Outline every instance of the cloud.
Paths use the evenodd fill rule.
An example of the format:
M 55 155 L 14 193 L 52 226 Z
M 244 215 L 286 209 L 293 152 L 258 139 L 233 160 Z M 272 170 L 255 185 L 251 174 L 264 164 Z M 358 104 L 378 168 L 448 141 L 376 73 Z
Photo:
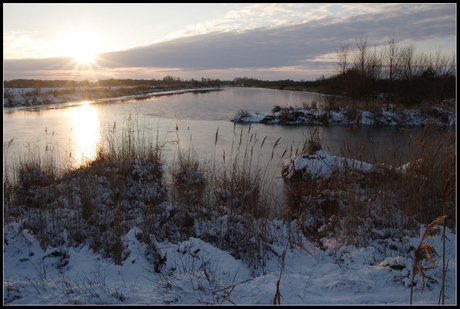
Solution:
M 45 42 L 42 40 L 37 39 L 33 39 L 25 33 L 20 31 L 10 31 L 5 33 L 4 34 L 4 58 L 8 58 L 12 59 L 16 58 L 35 57 L 41 57 L 49 53 L 53 48 L 56 42 Z
M 334 61 L 318 61 L 318 59 L 329 59 L 339 41 L 348 41 L 352 44 L 361 37 L 367 38 L 370 43 L 383 43 L 394 33 L 403 41 L 421 41 L 455 36 L 455 11 L 450 4 L 427 5 L 379 5 L 380 10 L 369 9 L 369 5 L 351 6 L 343 5 L 340 9 L 357 11 L 354 16 L 345 15 L 341 12 L 320 17 L 310 14 L 310 19 L 302 22 L 293 21 L 289 22 L 278 14 L 271 17 L 275 24 L 264 26 L 257 24 L 246 25 L 242 29 L 230 20 L 235 19 L 244 25 L 244 19 L 260 16 L 254 12 L 270 14 L 275 12 L 288 13 L 291 7 L 283 4 L 275 5 L 257 4 L 238 11 L 229 12 L 224 18 L 209 22 L 190 26 L 172 36 L 167 40 L 126 50 L 99 54 L 97 63 L 93 64 L 92 69 L 109 71 L 125 68 L 155 68 L 162 70 L 177 68 L 185 72 L 195 71 L 200 72 L 239 70 L 258 72 L 276 71 L 276 68 L 289 68 L 304 72 L 317 70 L 320 62 L 324 71 L 327 63 L 331 69 Z M 70 58 L 53 58 L 36 60 L 26 59 L 4 60 L 5 78 L 8 72 L 23 70 L 70 70 L 76 67 Z M 327 10 L 331 12 L 333 6 L 325 5 L 316 9 L 322 11 Z
M 100 57 L 108 61 L 101 66 L 112 64 L 122 66 L 138 66 L 177 67 L 193 69 L 259 68 L 285 66 L 295 66 L 307 60 L 311 60 L 324 54 L 333 52 L 335 44 L 345 38 L 354 40 L 360 37 L 368 37 L 369 41 L 377 43 L 396 32 L 401 39 L 419 41 L 455 35 L 455 15 L 445 7 L 440 7 L 429 11 L 408 13 L 381 14 L 371 13 L 337 19 L 332 16 L 327 16 L 304 23 L 277 27 L 261 27 L 241 32 L 234 31 L 220 32 L 214 32 L 186 37 L 114 53 L 101 54 Z M 437 22 L 433 23 L 434 18 Z

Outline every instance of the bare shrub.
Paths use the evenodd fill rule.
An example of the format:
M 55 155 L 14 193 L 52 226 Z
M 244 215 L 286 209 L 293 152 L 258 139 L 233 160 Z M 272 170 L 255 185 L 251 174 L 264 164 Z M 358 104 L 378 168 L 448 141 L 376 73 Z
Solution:
M 335 111 L 339 111 L 339 108 L 337 96 L 333 95 L 324 95 L 320 97 L 321 103 L 325 106 L 325 110 L 328 111 L 334 110 Z
M 311 109 L 316 109 L 317 107 L 317 101 L 316 100 L 312 100 L 310 104 Z
M 276 113 L 281 111 L 281 107 L 279 105 L 275 105 L 272 110 L 272 112 L 271 110 L 272 114 Z

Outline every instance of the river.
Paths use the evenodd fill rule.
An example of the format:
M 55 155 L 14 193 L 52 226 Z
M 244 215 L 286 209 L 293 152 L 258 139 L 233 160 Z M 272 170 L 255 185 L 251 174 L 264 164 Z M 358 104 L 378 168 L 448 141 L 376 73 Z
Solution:
M 270 171 L 276 177 L 280 176 L 280 166 L 287 155 L 281 158 L 281 154 L 287 149 L 287 154 L 301 146 L 304 136 L 308 136 L 315 128 L 311 126 L 293 126 L 253 124 L 234 124 L 228 120 L 241 109 L 250 112 L 270 113 L 274 105 L 287 106 L 302 106 L 303 102 L 320 101 L 320 95 L 315 93 L 255 88 L 229 87 L 219 91 L 193 92 L 164 96 L 155 96 L 142 100 L 138 99 L 118 100 L 114 102 L 82 102 L 26 108 L 4 108 L 3 118 L 4 174 L 14 177 L 12 171 L 18 157 L 36 153 L 43 157 L 52 149 L 56 162 L 65 162 L 62 158 L 71 157 L 74 166 L 78 166 L 83 156 L 92 156 L 97 143 L 102 139 L 101 132 L 114 126 L 120 131 L 130 114 L 145 130 L 149 136 L 159 139 L 160 143 L 165 145 L 162 152 L 162 158 L 168 166 L 177 156 L 177 147 L 187 151 L 193 149 L 198 158 L 205 159 L 217 158 L 223 160 L 224 152 L 227 159 L 232 152 L 232 141 L 237 144 L 242 131 L 245 137 L 255 134 L 261 143 L 266 136 L 264 146 L 257 155 L 262 165 L 269 161 Z M 318 129 L 327 151 L 334 155 L 342 155 L 343 142 L 348 138 L 354 153 L 358 153 L 365 142 L 362 160 L 371 163 L 375 161 L 391 163 L 393 159 L 388 153 L 388 149 L 392 144 L 392 139 L 402 130 L 386 127 L 372 127 L 362 126 L 353 130 L 344 126 L 325 126 Z M 279 140 L 271 161 L 273 145 Z M 234 153 L 237 147 L 233 144 Z M 216 132 L 218 137 L 216 144 Z

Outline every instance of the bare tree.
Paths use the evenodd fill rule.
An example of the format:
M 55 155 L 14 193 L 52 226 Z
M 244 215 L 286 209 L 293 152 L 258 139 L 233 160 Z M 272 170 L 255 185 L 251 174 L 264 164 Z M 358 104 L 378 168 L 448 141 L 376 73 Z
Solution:
M 420 102 L 423 96 L 417 86 L 417 80 L 421 75 L 424 65 L 425 60 L 425 56 L 422 54 L 415 53 L 415 48 L 414 43 L 410 43 L 402 48 L 401 52 L 400 65 L 398 66 L 397 75 L 401 80 L 401 84 L 402 90 L 400 94 L 405 104 L 410 107 L 415 103 Z
M 365 84 L 367 88 L 366 90 L 366 94 L 370 95 L 375 98 L 378 90 L 377 83 L 381 78 L 381 74 L 382 62 L 381 58 L 380 53 L 377 52 L 377 47 L 374 45 L 374 49 L 368 53 L 365 65 L 365 73 L 366 71 L 365 79 L 366 83 Z
M 391 102 L 397 102 L 410 108 L 415 104 L 420 103 L 428 99 L 437 103 L 446 98 L 455 96 L 456 58 L 454 53 L 452 57 L 443 55 L 440 50 L 428 56 L 424 53 L 415 52 L 415 47 L 414 43 L 399 45 L 397 36 L 395 34 L 389 36 L 382 52 L 378 52 L 377 47 L 370 48 L 367 38 L 356 39 L 356 45 L 351 48 L 349 43 L 340 42 L 339 46 L 335 48 L 337 60 L 336 62 L 338 74 L 328 79 L 329 85 L 336 92 L 345 94 L 352 99 L 353 108 L 357 100 L 365 99 L 366 106 L 376 98 L 378 93 L 384 92 L 387 94 L 386 101 L 386 107 L 388 111 Z
M 335 48 L 336 54 L 338 59 L 336 63 L 338 67 L 339 74 L 345 74 L 349 64 L 349 43 L 345 43 L 341 41 L 340 44 L 339 48 Z
M 375 46 L 373 51 L 369 50 L 367 39 L 360 38 L 360 40 L 356 42 L 356 49 L 353 55 L 353 64 L 354 74 L 358 80 L 355 80 L 355 86 L 357 90 L 358 97 L 365 99 L 366 106 L 368 105 L 370 97 L 376 90 L 376 84 L 378 79 L 380 79 L 381 67 L 381 62 L 380 57 Z
M 435 53 L 425 57 L 424 61 L 423 70 L 421 76 L 422 87 L 425 92 L 426 97 L 434 102 L 439 103 L 445 98 L 446 92 L 446 88 L 449 83 L 449 79 L 455 78 L 455 55 L 451 57 L 443 54 L 440 48 Z
M 388 79 L 387 98 L 386 96 L 387 104 L 387 110 L 389 110 L 389 103 L 392 98 L 393 94 L 393 82 L 396 77 L 397 68 L 399 64 L 400 58 L 400 48 L 397 43 L 397 38 L 394 33 L 393 36 L 388 39 L 386 47 L 383 49 L 382 58 L 384 66 L 385 66 Z
M 358 70 L 358 71 L 363 77 L 365 74 L 365 67 L 368 54 L 367 39 L 367 37 L 364 41 L 361 37 L 359 43 L 357 40 L 356 45 L 357 49 L 354 54 L 353 59 L 354 68 Z
M 404 80 L 410 80 L 414 78 L 417 72 L 417 68 L 419 60 L 415 53 L 415 47 L 414 43 L 409 43 L 401 49 L 400 65 L 397 72 L 398 77 Z
M 364 41 L 362 38 L 358 41 L 356 41 L 356 49 L 353 50 L 351 57 L 352 62 L 350 68 L 346 69 L 347 91 L 352 97 L 354 106 L 355 99 L 357 99 L 364 97 L 365 89 L 366 88 L 365 81 L 365 72 L 366 60 L 368 55 L 367 38 Z

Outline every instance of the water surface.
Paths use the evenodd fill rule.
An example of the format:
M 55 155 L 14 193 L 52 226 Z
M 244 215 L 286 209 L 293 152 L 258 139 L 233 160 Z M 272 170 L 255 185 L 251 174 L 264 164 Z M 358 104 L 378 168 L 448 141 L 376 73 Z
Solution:
M 302 106 L 302 102 L 320 101 L 320 95 L 306 92 L 240 87 L 242 88 L 224 88 L 219 91 L 185 93 L 166 96 L 155 96 L 143 100 L 135 99 L 112 102 L 65 104 L 28 108 L 4 108 L 4 166 L 7 165 L 6 172 L 11 173 L 11 167 L 17 157 L 36 151 L 43 156 L 52 150 L 57 161 L 71 157 L 72 165 L 79 166 L 83 157 L 93 155 L 97 144 L 105 138 L 100 134 L 115 126 L 117 132 L 120 133 L 130 114 L 151 138 L 157 138 L 165 146 L 163 150 L 163 159 L 168 165 L 176 157 L 178 146 L 183 150 L 193 150 L 202 159 L 216 158 L 223 159 L 224 152 L 227 160 L 238 142 L 241 131 L 246 138 L 259 138 L 259 144 L 266 137 L 264 147 L 259 150 L 258 159 L 262 162 L 270 161 L 274 144 L 279 139 L 270 168 L 275 177 L 281 176 L 279 166 L 286 157 L 280 158 L 286 149 L 288 154 L 301 146 L 305 136 L 309 136 L 315 127 L 310 126 L 293 126 L 254 124 L 235 124 L 229 121 L 239 111 L 270 113 L 274 105 L 287 106 Z M 387 150 L 392 145 L 392 138 L 401 131 L 387 127 L 379 128 L 362 126 L 354 130 L 343 126 L 319 126 L 319 134 L 323 139 L 327 150 L 334 155 L 340 155 L 344 140 L 348 139 L 355 152 L 359 151 L 364 142 L 365 146 L 362 159 L 367 162 L 382 161 L 392 162 Z M 216 144 L 216 132 L 219 139 Z

